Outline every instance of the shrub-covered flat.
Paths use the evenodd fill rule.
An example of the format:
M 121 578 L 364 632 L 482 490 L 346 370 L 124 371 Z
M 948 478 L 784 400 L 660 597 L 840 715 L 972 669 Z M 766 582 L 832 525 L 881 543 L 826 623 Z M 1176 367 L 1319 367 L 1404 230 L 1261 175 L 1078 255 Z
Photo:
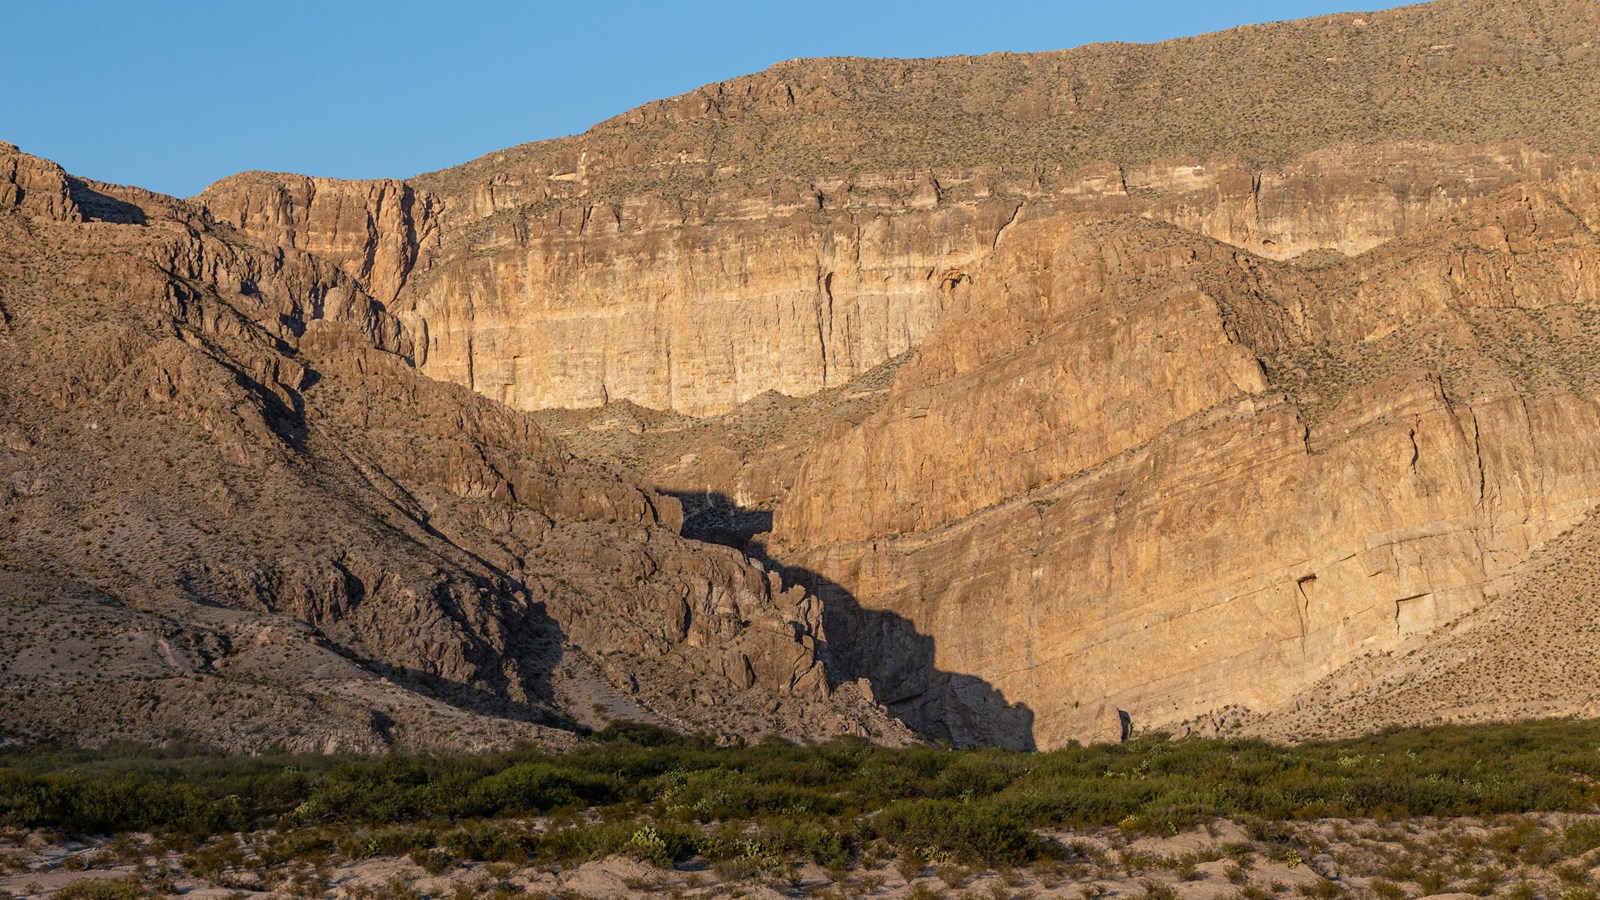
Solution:
M 1204 864 L 1245 868 L 1251 860 L 1312 876 L 1328 896 L 1355 891 L 1329 847 L 1366 841 L 1403 848 L 1359 889 L 1389 899 L 1455 887 L 1477 893 L 1522 890 L 1541 897 L 1588 891 L 1600 828 L 1600 721 L 1405 729 L 1348 741 L 1283 747 L 1252 740 L 1152 739 L 1039 753 L 880 748 L 855 740 L 805 747 L 776 744 L 723 748 L 649 728 L 612 725 L 587 750 L 559 755 L 530 750 L 466 757 L 223 756 L 183 750 L 9 751 L 0 754 L 0 824 L 9 830 L 11 869 L 91 862 L 122 865 L 172 852 L 172 876 L 317 893 L 329 888 L 329 866 L 399 860 L 414 877 L 470 869 L 505 893 L 518 884 L 490 874 L 577 867 L 614 857 L 629 858 L 690 890 L 694 867 L 711 867 L 717 884 L 790 877 L 801 869 L 828 873 L 827 890 L 841 889 L 888 865 L 905 891 L 929 873 L 1052 872 L 1088 891 L 1110 873 L 1157 872 L 1138 892 L 1189 889 Z M 1457 848 L 1478 861 L 1446 871 L 1429 862 L 1427 842 L 1403 849 L 1416 836 L 1454 830 L 1477 835 Z M 148 866 L 120 881 L 75 881 L 67 891 L 158 891 Z M 1140 860 L 1138 846 L 1163 842 L 1193 848 Z M 1230 881 L 1239 890 L 1271 889 L 1216 871 L 1212 887 Z M 52 864 L 44 847 L 64 848 Z

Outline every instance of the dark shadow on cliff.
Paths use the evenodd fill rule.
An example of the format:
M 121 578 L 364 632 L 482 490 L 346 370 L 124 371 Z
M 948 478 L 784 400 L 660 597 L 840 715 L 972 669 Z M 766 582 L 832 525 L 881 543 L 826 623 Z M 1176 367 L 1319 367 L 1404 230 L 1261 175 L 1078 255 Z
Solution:
M 1034 714 L 1024 703 L 1008 703 L 1001 691 L 976 676 L 937 670 L 934 637 L 919 632 L 910 620 L 889 611 L 865 608 L 847 589 L 815 572 L 781 563 L 768 554 L 760 536 L 772 530 L 772 511 L 740 507 L 730 498 L 719 493 L 662 491 L 680 501 L 684 514 L 683 537 L 734 547 L 779 574 L 786 586 L 799 585 L 822 600 L 825 636 L 824 661 L 832 685 L 866 678 L 877 700 L 912 729 L 930 739 L 962 747 L 997 746 L 1020 750 L 1036 750 L 1033 731 Z
M 80 209 L 88 221 L 142 226 L 147 224 L 146 215 L 142 207 L 97 191 L 81 179 L 69 176 L 67 181 L 70 198 Z
M 717 492 L 662 492 L 679 500 L 683 510 L 682 536 L 690 539 L 733 547 L 756 557 L 749 549 L 756 536 L 771 531 L 774 516 L 771 511 L 739 507 L 729 498 Z

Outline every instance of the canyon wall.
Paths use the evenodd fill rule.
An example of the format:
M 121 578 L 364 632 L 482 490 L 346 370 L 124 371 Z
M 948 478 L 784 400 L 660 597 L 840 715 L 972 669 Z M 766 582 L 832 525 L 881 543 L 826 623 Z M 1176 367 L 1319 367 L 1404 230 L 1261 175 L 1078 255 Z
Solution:
M 1055 53 L 905 61 L 801 60 L 639 108 L 575 137 L 517 147 L 404 182 L 348 182 L 254 173 L 217 183 L 196 201 L 243 239 L 310 251 L 337 265 L 403 325 L 419 370 L 524 411 L 603 407 L 649 464 L 646 479 L 775 529 L 769 539 L 727 538 L 823 598 L 817 656 L 930 736 L 1024 747 L 1111 735 L 1120 708 L 1142 726 L 1223 728 L 1222 719 L 1276 711 L 1363 655 L 1395 652 L 1496 597 L 1520 564 L 1600 501 L 1595 397 L 1597 134 L 1583 123 L 1600 118 L 1600 6 L 1587 0 L 1442 0 L 1424 6 L 1254 27 L 1150 46 L 1102 45 Z M 803 437 L 773 438 L 761 419 L 792 422 Z
M 1582 123 L 1600 117 L 1599 11 L 1590 0 L 1543 0 L 1510 6 L 1485 0 L 1449 0 L 1402 9 L 1257 26 L 1153 45 L 1102 44 L 1055 52 L 922 60 L 802 59 L 637 108 L 573 137 L 515 147 L 407 181 L 346 182 L 254 173 L 219 182 L 198 198 L 218 218 L 255 237 L 324 254 L 394 309 L 417 336 L 421 369 L 522 409 L 596 406 L 616 399 L 698 415 L 722 413 L 768 390 L 799 396 L 840 384 L 918 345 L 944 314 L 946 288 L 969 278 L 1005 224 L 1037 203 L 1086 213 L 1149 216 L 1276 259 L 1324 249 L 1358 253 L 1509 184 L 1553 176 L 1573 159 L 1600 154 L 1600 139 Z
M 945 322 L 899 372 L 882 411 L 817 439 L 778 514 L 769 552 L 812 575 L 824 601 L 894 612 L 934 639 L 936 668 L 975 676 L 1032 712 L 1033 739 L 1042 748 L 1099 735 L 1102 707 L 1121 708 L 1146 727 L 1174 727 L 1232 706 L 1267 712 L 1359 655 L 1389 651 L 1482 605 L 1502 576 L 1600 502 L 1600 408 L 1582 348 L 1600 319 L 1600 244 L 1580 213 L 1599 197 L 1593 177 L 1485 201 L 1456 223 L 1309 276 L 1179 232 L 1124 222 L 1069 226 L 1047 219 L 1016 228 L 976 277 L 968 315 Z M 867 641 L 851 664 L 874 675 L 878 698 L 916 723 L 925 706 L 944 717 L 946 701 Z M 967 741 L 1016 740 L 1014 735 L 978 732 Z M 1523 333 L 1522 349 L 1502 337 L 1507 329 Z
M 1463 147 L 1408 144 L 1320 151 L 1281 168 L 1254 171 L 1232 161 L 1158 162 L 1131 168 L 1104 163 L 1027 185 L 981 171 L 875 176 L 789 184 L 761 196 L 728 193 L 708 198 L 633 197 L 613 204 L 566 200 L 496 210 L 481 220 L 461 219 L 480 205 L 387 182 L 342 182 L 254 173 L 218 183 L 199 198 L 216 216 L 255 237 L 312 251 L 336 263 L 392 306 L 419 339 L 417 360 L 423 371 L 521 409 L 588 407 L 619 400 L 696 415 L 719 414 L 768 390 L 799 397 L 842 384 L 918 346 L 945 314 L 951 289 L 969 281 L 1004 229 L 1021 220 L 1078 212 L 1166 221 L 1271 258 L 1289 258 L 1320 249 L 1352 254 L 1371 248 L 1488 192 L 1555 173 L 1559 165 L 1542 154 L 1517 146 Z

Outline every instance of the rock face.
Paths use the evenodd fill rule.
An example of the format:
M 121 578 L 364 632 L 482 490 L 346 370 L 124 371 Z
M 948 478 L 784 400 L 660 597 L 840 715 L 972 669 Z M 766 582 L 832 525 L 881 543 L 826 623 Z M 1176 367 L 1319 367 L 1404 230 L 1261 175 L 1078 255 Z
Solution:
M 679 507 L 612 469 L 579 461 L 520 412 L 414 372 L 414 344 L 406 328 L 338 267 L 298 250 L 244 239 L 183 201 L 71 178 L 49 163 L 6 149 L 0 163 L 14 187 L 0 216 L 0 436 L 0 597 L 8 688 L 0 712 L 7 739 L 162 740 L 178 735 L 236 749 L 372 749 L 392 742 L 442 749 L 481 749 L 523 740 L 570 745 L 575 721 L 597 705 L 677 727 L 753 737 L 771 733 L 811 738 L 846 732 L 903 740 L 903 732 L 850 688 L 831 691 L 818 651 L 825 637 L 816 601 L 728 549 L 679 538 Z
M 13 228 L 17 274 L 38 259 L 70 259 L 41 284 L 77 285 L 74 239 L 137 223 L 161 235 L 113 259 L 155 259 L 158 279 L 126 261 L 109 270 L 161 301 L 137 329 L 113 317 L 49 328 L 27 324 L 55 307 L 20 273 L 0 296 L 9 340 L 54 348 L 0 382 L 87 422 L 147 415 L 152 398 L 206 397 L 184 433 L 233 465 L 277 473 L 269 495 L 296 508 L 345 497 L 329 522 L 378 521 L 402 535 L 359 554 L 202 552 L 222 526 L 187 494 L 115 534 L 194 532 L 136 583 L 310 625 L 425 698 L 472 696 L 531 714 L 593 689 L 692 728 L 889 731 L 867 697 L 934 739 L 1025 748 L 1126 736 L 1130 728 L 1245 727 L 1290 737 L 1344 728 L 1295 709 L 1339 709 L 1344 723 L 1374 707 L 1369 685 L 1414 684 L 1435 638 L 1482 660 L 1450 622 L 1492 622 L 1552 541 L 1600 504 L 1600 414 L 1592 343 L 1600 334 L 1600 136 L 1600 6 L 1589 0 L 1442 0 L 1425 6 L 1249 28 L 1164 44 L 921 61 L 803 60 L 643 107 L 572 138 L 515 148 L 405 182 L 342 182 L 255 173 L 217 183 L 190 205 L 74 181 L 41 160 L 0 163 L 0 210 L 46 229 Z M 72 557 L 42 537 L 27 547 L 80 596 L 100 589 L 96 518 Z M 14 426 L 17 447 L 96 446 L 43 414 Z M 12 463 L 17 496 L 56 498 L 70 478 Z M 352 535 L 284 528 L 263 546 L 363 547 Z M 252 509 L 262 490 L 216 477 L 218 509 Z M 569 460 L 539 425 L 505 407 L 536 411 L 595 463 Z M 1513 710 L 1586 710 L 1570 683 L 1555 699 Z M 20 528 L 77 519 L 40 504 Z M 1502 683 L 1462 662 L 1462 684 Z M 209 648 L 211 630 L 163 645 Z M 565 654 L 565 644 L 645 652 Z M 678 529 L 743 551 L 684 542 Z
M 1490 722 L 1571 716 L 1600 717 L 1600 701 L 1593 688 L 1600 680 L 1593 649 L 1600 630 L 1600 585 L 1594 560 L 1600 550 L 1600 517 L 1592 517 L 1539 549 L 1522 566 L 1493 582 L 1495 601 L 1434 634 L 1414 636 L 1391 653 L 1361 657 L 1327 676 L 1269 715 L 1224 729 L 1226 733 L 1246 732 L 1276 739 L 1334 738 L 1366 732 L 1380 727 L 1420 725 L 1442 722 Z
M 257 173 L 220 182 L 198 198 L 218 217 L 254 236 L 326 254 L 394 310 L 417 336 L 420 369 L 521 409 L 588 407 L 620 400 L 699 416 L 724 413 L 768 390 L 803 396 L 844 383 L 919 345 L 946 313 L 949 287 L 965 283 L 1005 227 L 1036 208 L 1155 218 L 1276 259 L 1320 249 L 1361 252 L 1496 189 L 1553 175 L 1570 155 L 1600 153 L 1600 139 L 1579 123 L 1600 116 L 1595 44 L 1600 16 L 1591 0 L 1543 0 L 1511 7 L 1486 0 L 1446 0 L 1419 7 L 1249 28 L 1151 46 L 1101 45 L 1054 53 L 910 61 L 802 60 L 639 108 L 577 137 L 514 148 L 412 181 L 346 183 Z
M 1393 143 L 1375 149 L 1318 151 L 1285 166 L 1261 171 L 1230 161 L 1089 166 L 1044 183 L 1014 183 L 976 171 L 819 181 L 766 197 L 726 196 L 689 201 L 633 198 L 611 205 L 555 200 L 500 211 L 480 222 L 461 222 L 458 202 L 387 182 L 364 183 L 253 174 L 218 183 L 199 198 L 216 214 L 255 237 L 316 251 L 396 305 L 402 319 L 426 342 L 417 351 L 422 370 L 521 409 L 598 406 L 618 399 L 694 415 L 720 414 L 766 391 L 802 396 L 843 384 L 916 347 L 947 312 L 950 290 L 967 282 L 1005 228 L 1040 215 L 1077 211 L 1162 219 L 1277 259 L 1325 248 L 1350 253 L 1366 250 L 1483 193 L 1557 170 L 1550 158 L 1521 146 L 1461 147 Z
M 1582 347 L 1600 321 L 1600 245 L 1578 210 L 1595 210 L 1600 192 L 1592 176 L 1487 199 L 1438 226 L 1344 264 L 1306 274 L 1173 230 L 1126 221 L 1073 226 L 1046 219 L 1014 230 L 976 276 L 968 313 L 943 324 L 899 373 L 884 408 L 862 423 L 821 437 L 777 515 L 772 553 L 811 574 L 822 598 L 895 614 L 932 639 L 936 668 L 975 676 L 1032 713 L 1032 740 L 1045 747 L 1096 734 L 1102 701 L 1129 711 L 1141 726 L 1169 726 L 1231 704 L 1271 711 L 1308 684 L 1366 653 L 1389 651 L 1484 604 L 1486 587 L 1600 502 L 1600 412 Z M 873 674 L 876 695 L 921 728 L 929 684 L 891 669 L 868 640 L 850 665 Z M 967 735 L 973 741 L 1020 739 L 1005 732 Z
M 1531 552 L 1587 515 L 1597 501 L 1596 371 L 1585 346 L 1600 332 L 1595 236 L 1600 196 L 1594 174 L 1580 172 L 1477 200 L 1357 258 L 1280 263 L 1166 225 L 1045 210 L 1012 226 L 970 281 L 951 289 L 948 317 L 881 389 L 868 380 L 806 400 L 755 400 L 729 415 L 698 422 L 625 410 L 546 417 L 587 454 L 623 459 L 676 491 L 727 539 L 773 558 L 823 599 L 833 661 L 923 733 L 961 743 L 1025 747 L 1113 737 L 1105 710 L 1125 709 L 1140 728 L 1246 727 L 1282 738 L 1357 731 L 1389 721 L 1428 721 L 1430 693 L 1420 690 L 1403 718 L 1382 700 L 1431 665 L 1430 635 L 1461 616 L 1501 608 Z M 1582 677 L 1543 681 L 1505 709 L 1581 714 L 1593 701 Z M 1462 684 L 1505 684 L 1523 670 L 1482 651 L 1448 656 Z M 1541 669 L 1586 671 L 1581 640 L 1544 640 Z M 1343 700 L 1355 677 L 1409 652 L 1383 689 Z M 1492 716 L 1497 700 L 1457 691 L 1459 715 Z M 1559 626 L 1561 602 L 1544 600 L 1537 627 L 1548 636 Z M 1475 641 L 1515 641 L 1514 631 L 1481 628 Z
M 1089 170 L 1035 197 L 1029 187 L 981 184 L 978 175 L 950 173 L 938 179 L 907 177 L 808 186 L 789 201 L 708 204 L 705 210 L 658 202 L 513 210 L 483 225 L 493 231 L 438 259 L 421 275 L 405 306 L 406 320 L 427 336 L 422 369 L 523 409 L 593 406 L 619 399 L 694 415 L 719 414 L 768 390 L 802 396 L 845 383 L 919 345 L 948 310 L 950 290 L 968 280 L 1005 229 L 1044 210 L 1079 209 L 1167 220 L 1277 257 L 1318 249 L 1365 250 L 1474 196 L 1554 167 L 1539 155 L 1520 148 L 1460 149 L 1391 145 L 1376 152 L 1321 153 L 1275 171 L 1248 171 L 1234 164 L 1153 165 L 1129 172 Z M 935 199 L 964 187 L 972 199 Z
M 392 180 L 360 181 L 244 173 L 213 185 L 206 194 L 214 214 L 243 232 L 277 245 L 308 251 L 335 264 L 362 285 L 376 299 L 389 304 L 397 296 L 417 262 L 420 246 L 433 238 L 437 212 L 433 198 L 420 194 L 407 183 Z

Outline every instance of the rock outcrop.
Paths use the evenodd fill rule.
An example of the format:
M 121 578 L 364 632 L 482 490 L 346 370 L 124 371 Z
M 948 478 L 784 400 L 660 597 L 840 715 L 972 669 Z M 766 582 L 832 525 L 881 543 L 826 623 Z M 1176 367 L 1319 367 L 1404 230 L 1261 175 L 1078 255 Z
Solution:
M 679 538 L 679 507 L 610 468 L 579 461 L 521 413 L 413 370 L 410 332 L 371 295 L 331 263 L 293 248 L 245 240 L 184 201 L 70 178 L 43 161 L 7 149 L 0 163 L 23 188 L 0 214 L 0 290 L 8 324 L 0 334 L 0 499 L 0 579 L 9 685 L 3 711 L 7 735 L 95 742 L 184 736 L 233 748 L 370 749 L 387 744 L 471 750 L 529 740 L 564 746 L 595 705 L 682 728 L 753 737 L 771 733 L 809 739 L 847 732 L 905 739 L 883 713 L 848 689 L 831 691 L 819 652 L 825 637 L 816 601 L 730 550 Z M 30 648 L 52 642 L 72 653 L 45 658 Z
M 20 153 L 13 144 L 0 143 L 0 209 L 18 209 L 47 218 L 62 221 L 81 221 L 82 213 L 71 199 L 67 174 L 52 162 Z
M 399 293 L 417 262 L 421 246 L 433 238 L 437 215 L 436 200 L 396 180 L 354 181 L 246 172 L 210 186 L 203 198 L 210 211 L 223 221 L 252 236 L 277 245 L 308 251 L 338 266 L 375 298 L 389 304 Z

